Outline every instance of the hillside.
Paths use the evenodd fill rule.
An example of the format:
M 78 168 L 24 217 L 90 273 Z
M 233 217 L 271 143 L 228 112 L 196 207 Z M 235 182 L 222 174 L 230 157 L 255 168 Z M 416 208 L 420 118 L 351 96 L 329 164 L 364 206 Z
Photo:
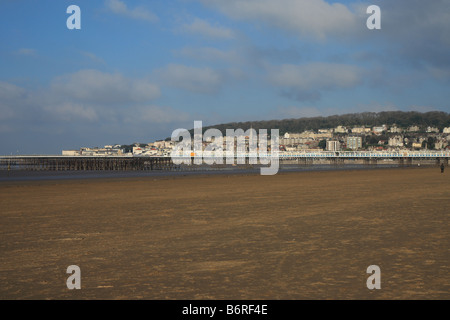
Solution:
M 202 128 L 204 131 L 210 128 L 214 128 L 218 129 L 225 135 L 226 129 L 236 129 L 240 128 L 246 130 L 252 127 L 255 129 L 279 129 L 281 134 L 288 132 L 302 132 L 306 130 L 312 130 L 316 131 L 322 128 L 334 128 L 340 125 L 349 127 L 358 126 L 365 126 L 369 127 L 378 126 L 385 124 L 389 126 L 395 124 L 399 127 L 408 127 L 413 125 L 417 125 L 423 130 L 430 126 L 439 128 L 439 130 L 450 126 L 450 114 L 445 112 L 435 111 L 425 113 L 415 112 L 390 111 L 388 112 L 369 112 L 338 115 L 323 117 L 316 117 L 293 119 L 276 120 L 245 122 L 235 122 L 211 126 Z M 191 129 L 191 135 L 193 130 Z

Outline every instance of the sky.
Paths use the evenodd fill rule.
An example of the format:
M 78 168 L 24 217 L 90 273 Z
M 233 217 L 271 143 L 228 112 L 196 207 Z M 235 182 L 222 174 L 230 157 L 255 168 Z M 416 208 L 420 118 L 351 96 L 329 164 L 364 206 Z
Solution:
M 367 1 L 283 0 L 172 0 L 161 1 L 85 0 L 0 0 L 0 155 L 21 154 L 61 154 L 62 150 L 118 144 L 147 143 L 168 137 L 178 128 L 192 129 L 195 120 L 202 121 L 204 126 L 232 122 L 310 117 L 371 111 L 375 112 L 396 110 L 425 112 L 436 110 L 450 112 L 450 0 L 371 0 Z M 366 23 L 370 15 L 366 11 L 371 4 L 381 8 L 381 30 L 368 30 Z M 81 29 L 68 29 L 67 22 L 71 15 L 66 9 L 71 5 L 77 5 L 81 11 Z

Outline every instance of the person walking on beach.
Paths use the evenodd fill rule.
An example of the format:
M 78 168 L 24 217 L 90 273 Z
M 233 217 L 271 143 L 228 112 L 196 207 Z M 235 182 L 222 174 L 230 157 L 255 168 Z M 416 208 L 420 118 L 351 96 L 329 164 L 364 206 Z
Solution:
M 444 163 L 442 163 L 440 167 L 441 171 L 441 173 L 444 173 L 444 169 L 445 169 Z

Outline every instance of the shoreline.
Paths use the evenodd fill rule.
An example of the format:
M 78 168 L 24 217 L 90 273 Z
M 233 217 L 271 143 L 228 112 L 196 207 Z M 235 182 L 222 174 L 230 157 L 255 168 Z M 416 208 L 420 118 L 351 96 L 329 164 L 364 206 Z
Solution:
M 206 176 L 235 175 L 260 175 L 260 168 L 228 168 L 226 169 L 212 169 L 206 170 L 202 169 L 167 171 L 162 170 L 146 171 L 45 171 L 18 170 L 6 171 L 0 171 L 0 183 L 17 182 L 56 180 L 60 181 L 64 180 L 113 179 L 127 179 L 152 178 L 156 179 L 165 177 Z M 366 165 L 326 165 L 317 164 L 313 165 L 281 165 L 279 170 L 276 175 L 290 173 L 317 172 L 350 171 L 366 171 L 377 170 L 400 169 L 415 169 L 438 168 L 436 165 L 408 166 L 404 166 L 388 164 Z

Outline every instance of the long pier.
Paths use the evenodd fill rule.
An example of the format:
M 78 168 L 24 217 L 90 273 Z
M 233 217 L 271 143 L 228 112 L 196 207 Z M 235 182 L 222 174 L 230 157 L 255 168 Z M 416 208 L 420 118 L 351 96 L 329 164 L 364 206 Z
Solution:
M 36 171 L 40 170 L 61 171 L 93 171 L 97 170 L 104 171 L 108 170 L 113 171 L 171 170 L 181 167 L 174 164 L 170 156 L 68 156 L 34 155 L 32 156 L 0 156 L 0 170 L 31 170 Z M 400 165 L 411 165 L 414 161 L 420 163 L 421 161 L 438 165 L 444 163 L 447 167 L 450 157 L 450 151 L 408 151 L 392 152 L 346 151 L 318 151 L 316 152 L 279 152 L 278 157 L 281 163 L 295 162 L 301 164 L 310 164 L 327 162 L 331 164 L 344 164 L 348 162 L 360 161 L 365 164 L 377 164 L 383 161 L 395 161 Z M 263 156 L 270 158 L 271 154 L 264 155 L 248 154 L 245 157 L 245 163 L 248 164 L 250 157 Z M 194 157 L 191 157 L 191 163 L 194 164 Z
M 110 170 L 108 171 L 158 170 L 171 169 L 173 165 L 170 157 L 135 157 L 113 156 L 24 156 L 7 156 L 5 157 L 0 157 L 0 170 L 30 170 L 37 171 L 41 170 L 58 171 L 94 171 L 98 170 L 103 171 Z

